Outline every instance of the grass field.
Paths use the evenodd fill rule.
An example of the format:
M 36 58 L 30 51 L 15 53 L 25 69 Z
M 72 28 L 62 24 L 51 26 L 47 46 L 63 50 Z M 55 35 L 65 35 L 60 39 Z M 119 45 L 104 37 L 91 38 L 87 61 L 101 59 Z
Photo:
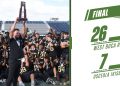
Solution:
M 65 85 L 62 84 L 64 83 L 60 83 L 56 85 L 48 84 L 44 83 L 46 82 L 41 81 L 37 81 L 36 85 L 34 86 L 71 86 L 69 84 Z M 5 82 L 0 81 L 0 86 L 5 86 Z M 25 83 L 25 86 L 31 86 L 31 84 L 29 83 Z

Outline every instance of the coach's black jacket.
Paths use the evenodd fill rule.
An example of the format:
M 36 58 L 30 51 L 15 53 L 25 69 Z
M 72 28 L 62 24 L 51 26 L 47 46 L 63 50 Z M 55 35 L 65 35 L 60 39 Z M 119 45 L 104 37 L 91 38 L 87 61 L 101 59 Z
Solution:
M 20 46 L 18 46 L 16 39 L 13 38 L 9 39 L 9 47 L 10 47 L 9 60 L 10 64 L 12 62 L 16 62 L 16 60 L 23 58 L 24 54 L 23 51 L 24 43 L 24 39 L 20 38 L 18 39 L 20 42 Z

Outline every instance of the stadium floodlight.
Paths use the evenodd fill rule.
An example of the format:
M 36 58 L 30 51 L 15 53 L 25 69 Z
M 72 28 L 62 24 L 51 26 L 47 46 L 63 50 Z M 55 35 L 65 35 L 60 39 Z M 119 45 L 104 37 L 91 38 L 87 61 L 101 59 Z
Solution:
M 58 18 L 53 17 L 49 20 L 56 21 L 58 21 L 60 19 Z

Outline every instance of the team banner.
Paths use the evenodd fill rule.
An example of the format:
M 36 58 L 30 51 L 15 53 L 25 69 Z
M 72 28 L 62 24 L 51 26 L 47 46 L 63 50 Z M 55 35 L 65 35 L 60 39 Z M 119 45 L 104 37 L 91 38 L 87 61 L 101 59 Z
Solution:
M 117 10 L 120 10 L 120 5 L 116 6 L 113 6 L 100 8 L 92 9 L 87 10 L 86 16 L 85 17 L 85 21 L 99 19 L 112 17 L 116 17 L 120 16 L 120 12 Z

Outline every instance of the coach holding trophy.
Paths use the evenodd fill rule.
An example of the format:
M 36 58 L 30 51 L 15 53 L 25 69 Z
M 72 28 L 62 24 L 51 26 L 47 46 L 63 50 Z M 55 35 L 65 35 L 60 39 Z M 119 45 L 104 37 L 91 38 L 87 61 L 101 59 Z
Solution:
M 27 32 L 26 30 L 26 26 L 25 21 L 21 21 L 23 24 L 23 28 L 21 30 L 21 34 L 19 30 L 20 29 L 18 29 L 15 27 L 18 21 L 19 21 L 18 17 L 11 27 L 9 34 L 10 39 L 9 40 L 9 44 L 10 50 L 9 59 L 8 63 L 9 61 L 9 72 L 8 77 L 6 82 L 6 86 L 11 86 L 12 82 L 13 84 L 13 86 L 17 86 L 17 79 L 19 75 L 21 64 L 21 59 L 23 58 L 24 54 L 23 50 L 24 44 L 24 38 Z
M 12 82 L 13 84 L 13 86 L 17 86 L 17 81 L 20 71 L 21 65 L 21 61 L 24 56 L 23 47 L 24 49 L 24 39 L 27 33 L 26 25 L 25 23 L 27 20 L 26 16 L 26 12 L 25 1 L 24 3 L 22 0 L 20 9 L 19 14 L 19 18 L 16 18 L 16 20 L 11 27 L 9 33 L 9 44 L 10 50 L 8 64 L 9 62 L 9 72 L 8 77 L 6 82 L 6 86 L 11 86 Z M 22 28 L 20 33 L 19 29 L 16 28 L 16 25 L 19 21 L 20 22 L 24 25 L 23 26 Z M 22 15 L 23 13 L 23 17 Z M 22 9 L 23 8 L 25 9 Z

